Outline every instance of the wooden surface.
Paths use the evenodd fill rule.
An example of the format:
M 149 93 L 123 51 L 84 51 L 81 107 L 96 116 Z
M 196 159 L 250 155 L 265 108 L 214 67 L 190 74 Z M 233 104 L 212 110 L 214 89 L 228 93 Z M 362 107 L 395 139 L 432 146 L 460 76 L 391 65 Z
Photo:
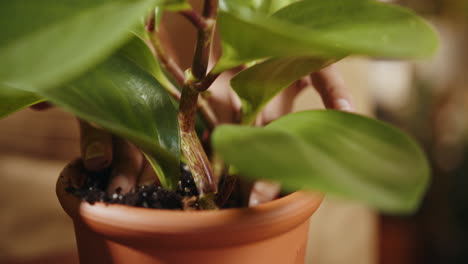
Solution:
M 75 118 L 55 108 L 45 111 L 37 111 L 26 109 L 5 118 L 0 121 L 0 154 L 14 154 L 41 159 L 69 160 L 79 155 L 79 149 L 77 144 L 79 135 L 77 123 Z
M 55 182 L 60 171 L 70 159 L 78 156 L 78 134 L 75 118 L 57 109 L 39 112 L 26 109 L 0 121 L 0 196 L 0 263 L 50 263 L 77 263 L 74 236 L 71 222 L 61 208 L 55 196 Z
M 77 264 L 79 263 L 78 258 L 76 251 L 69 251 L 71 252 L 58 253 L 48 256 L 41 256 L 28 259 L 18 260 L 4 260 L 0 262 L 0 263 L 5 264 Z

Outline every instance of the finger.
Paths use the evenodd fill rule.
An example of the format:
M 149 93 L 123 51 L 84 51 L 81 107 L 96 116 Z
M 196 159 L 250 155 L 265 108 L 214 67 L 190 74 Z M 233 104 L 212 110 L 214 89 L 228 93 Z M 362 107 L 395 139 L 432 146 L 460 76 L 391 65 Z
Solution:
M 279 196 L 281 188 L 280 184 L 275 182 L 265 181 L 261 180 L 263 181 L 256 181 L 253 185 L 249 200 L 249 207 L 251 207 L 264 203 L 271 201 L 275 199 Z
M 83 160 L 85 168 L 91 171 L 100 171 L 110 166 L 112 159 L 113 155 L 112 150 L 112 136 L 111 134 L 84 121 L 79 120 L 80 130 L 80 135 L 81 153 Z
M 354 105 L 353 100 L 351 95 L 346 88 L 343 80 L 341 76 L 338 72 L 333 65 L 332 65 L 315 73 L 311 74 L 311 80 L 314 87 L 320 95 L 324 104 L 326 108 L 352 112 L 354 111 Z
M 86 181 L 87 174 L 83 166 L 82 160 L 80 159 L 76 159 L 69 163 L 64 169 L 61 173 L 61 175 L 66 175 L 70 180 L 70 186 L 79 189 L 83 187 Z
M 40 111 L 48 109 L 52 107 L 52 104 L 51 104 L 47 102 L 41 102 L 36 104 L 35 104 L 29 107 L 31 108 L 31 109 Z
M 256 124 L 262 126 L 267 124 L 278 118 L 291 112 L 293 108 L 294 101 L 297 96 L 303 89 L 309 85 L 306 79 L 302 79 L 297 81 L 283 91 L 268 104 L 256 120 Z M 274 200 L 279 196 L 281 189 L 281 185 L 277 183 L 266 181 L 254 181 L 249 198 L 249 206 L 254 206 Z
M 294 101 L 297 96 L 303 89 L 309 85 L 309 84 L 306 78 L 297 81 L 284 90 L 271 100 L 259 116 L 259 118 L 255 124 L 261 125 L 265 125 L 289 113 L 293 110 Z
M 138 186 L 149 185 L 153 184 L 160 185 L 159 179 L 155 171 L 149 162 L 145 159 L 144 159 L 143 163 L 143 168 L 141 173 L 139 177 L 138 178 Z
M 142 170 L 143 164 L 143 156 L 139 149 L 129 142 L 115 137 L 114 144 L 114 159 L 109 184 L 107 188 L 107 193 L 111 195 L 115 192 L 122 194 L 127 193 L 136 187 L 137 181 L 140 174 Z
M 239 116 L 240 112 L 241 104 L 239 99 L 235 93 L 230 87 L 229 82 L 232 77 L 233 77 L 234 73 L 228 72 L 219 76 L 215 82 L 211 86 L 208 91 L 208 94 L 202 94 L 202 95 L 210 105 L 213 111 L 216 116 L 219 123 L 234 123 L 241 117 Z

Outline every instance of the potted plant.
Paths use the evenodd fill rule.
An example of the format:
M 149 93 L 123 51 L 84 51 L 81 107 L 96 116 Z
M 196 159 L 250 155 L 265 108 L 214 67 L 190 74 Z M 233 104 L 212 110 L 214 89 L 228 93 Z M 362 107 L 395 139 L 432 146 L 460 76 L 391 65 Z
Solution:
M 201 11 L 194 9 L 189 2 L 182 0 L 108 0 L 92 1 L 19 0 L 1 2 L 0 7 L 3 35 L 0 41 L 1 68 L 0 73 L 0 117 L 44 101 L 61 107 L 81 119 L 83 158 L 68 165 L 58 180 L 57 191 L 61 204 L 74 221 L 81 263 L 303 263 L 308 220 L 323 199 L 320 193 L 307 194 L 296 190 L 317 191 L 363 201 L 382 211 L 407 213 L 416 210 L 428 182 L 429 170 L 427 160 L 418 145 L 403 133 L 384 123 L 351 113 L 329 110 L 306 111 L 287 115 L 264 126 L 253 126 L 257 116 L 275 95 L 310 74 L 316 86 L 321 86 L 325 104 L 331 108 L 349 109 L 349 101 L 338 101 L 326 73 L 319 70 L 349 55 L 355 54 L 392 58 L 421 58 L 431 55 L 437 47 L 437 39 L 433 31 L 423 20 L 404 8 L 369 0 L 316 0 L 294 1 L 205 0 Z M 192 67 L 184 73 L 172 60 L 157 35 L 162 12 L 178 12 L 196 27 L 198 35 Z M 234 69 L 237 73 L 230 83 L 242 103 L 242 111 L 234 124 L 221 126 L 207 101 L 207 91 L 220 74 Z M 282 191 L 281 198 L 250 208 L 219 209 L 229 206 L 238 207 L 233 196 L 248 193 L 253 185 L 240 179 L 269 180 L 276 197 Z M 220 31 L 222 54 L 213 67 L 208 67 L 215 28 Z M 126 206 L 121 203 L 134 204 L 143 207 L 182 208 L 187 210 L 161 210 Z M 144 160 L 135 146 L 144 153 Z

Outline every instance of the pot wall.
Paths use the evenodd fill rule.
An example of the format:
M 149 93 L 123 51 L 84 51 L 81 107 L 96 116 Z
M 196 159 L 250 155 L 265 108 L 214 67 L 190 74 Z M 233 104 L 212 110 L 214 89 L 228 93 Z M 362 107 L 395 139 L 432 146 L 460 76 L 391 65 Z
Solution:
M 153 247 L 151 241 L 142 246 L 139 242 L 124 241 L 117 239 L 107 239 L 100 235 L 95 233 L 86 226 L 81 223 L 75 223 L 75 229 L 80 261 L 80 263 L 99 264 L 107 263 L 122 264 L 134 263 L 147 264 L 179 263 L 228 264 L 250 263 L 255 264 L 276 264 L 285 264 L 289 263 L 294 264 L 303 264 L 304 260 L 307 242 L 308 220 L 299 226 L 281 235 L 260 241 L 226 247 L 213 248 L 171 247 L 166 248 L 158 246 Z
M 181 263 L 220 264 L 250 264 L 295 264 L 304 263 L 308 232 L 309 220 L 322 201 L 322 194 L 295 193 L 274 201 L 252 208 L 218 210 L 214 211 L 192 211 L 188 212 L 139 208 L 120 205 L 108 205 L 101 203 L 91 205 L 65 192 L 68 181 L 67 176 L 62 174 L 57 183 L 57 194 L 63 209 L 73 218 L 80 260 L 84 264 L 104 264 L 108 263 L 121 264 L 135 263 L 144 264 Z

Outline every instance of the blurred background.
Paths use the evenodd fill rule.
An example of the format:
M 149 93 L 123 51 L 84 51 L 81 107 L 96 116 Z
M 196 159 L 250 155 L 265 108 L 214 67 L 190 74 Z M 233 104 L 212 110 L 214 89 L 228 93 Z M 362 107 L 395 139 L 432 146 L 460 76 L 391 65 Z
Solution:
M 414 62 L 390 61 L 362 58 L 347 58 L 337 64 L 355 100 L 358 112 L 387 121 L 405 130 L 420 142 L 431 161 L 433 171 L 431 187 L 420 210 L 412 216 L 382 215 L 359 204 L 327 197 L 324 203 L 312 219 L 307 263 L 326 264 L 358 263 L 363 264 L 395 264 L 468 263 L 468 119 L 465 115 L 468 111 L 468 18 L 468 0 L 402 0 L 394 2 L 411 8 L 428 19 L 439 32 L 441 44 L 437 56 L 430 60 Z M 72 224 L 61 208 L 55 196 L 55 182 L 60 171 L 68 161 L 79 155 L 78 128 L 74 118 L 58 109 L 41 112 L 26 109 L 0 121 L 0 241 L 0 264 L 78 263 Z M 177 60 L 182 67 L 188 65 L 193 51 L 186 48 L 195 38 L 187 22 L 176 15 L 170 14 L 164 18 L 164 32 L 173 32 L 173 28 L 182 26 L 188 30 L 182 34 L 165 34 L 165 38 L 172 48 L 183 55 Z M 306 89 L 295 103 L 295 110 L 324 107 L 313 89 Z

